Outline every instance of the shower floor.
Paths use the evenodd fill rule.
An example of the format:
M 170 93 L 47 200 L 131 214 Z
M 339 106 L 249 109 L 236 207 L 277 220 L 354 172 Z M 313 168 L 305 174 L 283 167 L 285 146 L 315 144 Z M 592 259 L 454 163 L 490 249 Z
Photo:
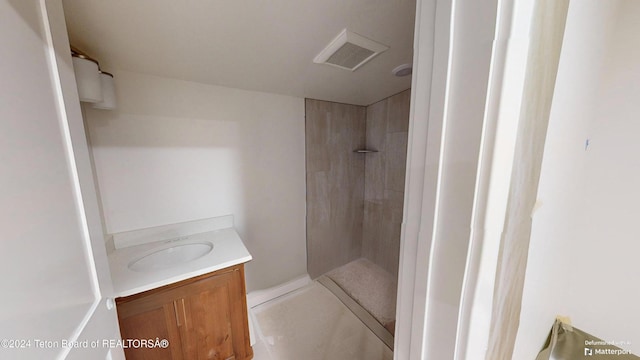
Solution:
M 382 340 L 389 346 L 393 346 L 393 334 L 395 326 L 395 318 L 397 281 L 394 276 L 367 259 L 361 258 L 329 272 L 329 273 L 317 280 L 330 290 L 348 307 Z

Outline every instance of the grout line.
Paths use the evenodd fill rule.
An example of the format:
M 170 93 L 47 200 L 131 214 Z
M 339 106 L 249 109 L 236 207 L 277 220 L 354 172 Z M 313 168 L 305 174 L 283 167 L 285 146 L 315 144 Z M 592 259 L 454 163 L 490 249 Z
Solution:
M 394 338 L 392 334 L 383 326 L 367 311 L 344 291 L 341 287 L 328 277 L 323 275 L 316 280 L 317 282 L 321 284 L 330 291 L 355 315 L 363 322 L 365 326 L 371 330 L 387 347 L 393 351 Z

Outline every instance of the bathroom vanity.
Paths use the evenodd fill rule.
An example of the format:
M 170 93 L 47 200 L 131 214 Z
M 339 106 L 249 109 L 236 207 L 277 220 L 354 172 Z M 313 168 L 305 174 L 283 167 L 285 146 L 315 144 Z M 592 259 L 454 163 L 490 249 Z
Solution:
M 122 339 L 122 345 L 128 360 L 143 359 L 230 359 L 237 360 L 252 359 L 253 353 L 250 343 L 244 269 L 244 265 L 251 257 L 238 235 L 232 227 L 217 229 L 209 224 L 200 225 L 197 230 L 205 232 L 188 235 L 190 229 L 173 228 L 147 229 L 135 232 L 114 235 L 116 244 L 139 243 L 132 246 L 123 246 L 112 252 L 109 257 Z M 158 238 L 163 240 L 146 242 Z
M 240 264 L 134 295 L 117 299 L 117 309 L 121 332 L 123 339 L 148 339 L 154 342 L 153 347 L 124 348 L 127 359 L 251 359 L 253 354 L 249 338 L 244 275 L 244 265 Z M 155 348 L 156 337 L 160 340 Z

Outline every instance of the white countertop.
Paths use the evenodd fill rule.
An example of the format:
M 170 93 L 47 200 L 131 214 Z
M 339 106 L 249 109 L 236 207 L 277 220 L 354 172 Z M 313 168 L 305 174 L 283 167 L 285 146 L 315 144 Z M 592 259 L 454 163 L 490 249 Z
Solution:
M 118 249 L 108 255 L 112 279 L 114 287 L 115 297 L 123 297 L 149 290 L 242 263 L 250 261 L 252 257 L 233 228 L 228 228 L 182 237 L 178 240 L 166 240 Z M 207 254 L 200 258 L 168 268 L 144 272 L 133 271 L 127 267 L 130 263 L 147 255 L 166 248 L 193 243 L 202 243 L 209 242 L 213 245 L 213 249 Z

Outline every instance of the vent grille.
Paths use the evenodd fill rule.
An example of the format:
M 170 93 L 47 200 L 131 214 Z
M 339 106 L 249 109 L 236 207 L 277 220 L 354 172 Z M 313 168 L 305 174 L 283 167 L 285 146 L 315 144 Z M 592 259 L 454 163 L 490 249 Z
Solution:
M 347 42 L 343 45 L 326 60 L 326 63 L 332 64 L 338 66 L 345 68 L 352 69 L 367 60 L 370 56 L 374 54 L 374 51 L 361 47 L 352 43 Z
M 318 54 L 314 60 L 315 63 L 323 63 L 347 70 L 354 71 L 379 54 L 387 50 L 388 47 L 344 29 L 329 45 Z

